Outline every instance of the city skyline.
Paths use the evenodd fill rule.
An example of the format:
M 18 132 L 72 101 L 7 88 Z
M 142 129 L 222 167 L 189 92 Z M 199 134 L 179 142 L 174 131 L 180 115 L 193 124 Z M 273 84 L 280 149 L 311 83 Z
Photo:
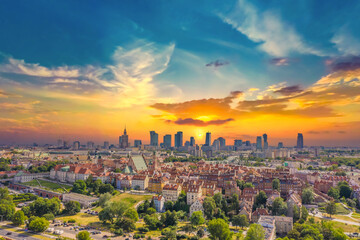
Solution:
M 176 132 L 181 131 L 182 144 L 194 137 L 196 143 L 205 141 L 206 133 L 211 131 L 213 140 L 223 136 L 228 144 L 236 139 L 256 141 L 256 137 L 265 133 L 269 134 L 269 145 L 275 146 L 280 141 L 286 146 L 297 146 L 296 134 L 303 133 L 306 139 L 305 145 L 324 146 L 360 146 L 360 34 L 358 30 L 360 3 L 352 0 L 343 5 L 334 0 L 326 4 L 299 1 L 291 2 L 234 0 L 225 3 L 184 1 L 172 2 L 160 1 L 156 4 L 131 1 L 99 3 L 72 2 L 67 0 L 60 2 L 38 1 L 30 3 L 26 1 L 5 1 L 7 7 L 0 9 L 0 26 L 6 34 L 0 40 L 0 144 L 54 143 L 58 139 L 118 143 L 126 124 L 131 145 L 136 138 L 148 144 L 150 130 L 158 133 L 158 145 L 162 142 L 164 135 L 171 134 L 174 141 Z

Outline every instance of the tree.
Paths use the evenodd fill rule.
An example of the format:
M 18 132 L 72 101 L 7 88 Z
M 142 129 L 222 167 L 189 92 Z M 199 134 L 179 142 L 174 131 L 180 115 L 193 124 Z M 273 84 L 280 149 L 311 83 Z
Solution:
M 221 208 L 222 204 L 222 200 L 223 198 L 221 193 L 217 193 L 213 196 L 214 202 L 215 200 L 216 207 Z
M 350 198 L 350 197 L 352 193 L 352 189 L 346 181 L 343 181 L 338 183 L 339 192 L 339 196 L 340 198 L 344 197 L 346 198 Z
M 262 206 L 265 207 L 266 205 L 267 200 L 267 196 L 265 192 L 264 191 L 260 191 L 259 194 L 256 195 L 254 205 L 254 209 L 258 208 Z
M 85 182 L 87 187 L 88 188 L 92 188 L 93 186 L 92 187 L 93 182 L 93 178 L 92 175 L 89 175 Z
M 216 209 L 217 204 L 216 203 L 214 199 L 210 197 L 206 197 L 203 202 L 204 213 L 207 219 L 212 219 Z
M 325 208 L 326 214 L 327 212 L 330 216 L 331 219 L 331 215 L 332 215 L 336 213 L 336 203 L 333 201 L 329 201 L 326 206 Z
M 294 205 L 293 210 L 293 222 L 295 222 L 299 220 L 301 215 L 299 207 L 296 205 Z
M 154 215 L 147 215 L 144 217 L 144 221 L 145 223 L 150 229 L 154 230 L 158 228 L 159 226 L 160 228 L 161 223 L 156 214 L 152 214 Z
M 156 213 L 156 209 L 151 207 L 147 209 L 146 214 L 151 215 L 155 213 Z
M 280 191 L 280 180 L 278 179 L 273 179 L 272 184 L 272 189 L 275 190 Z
M 193 212 L 190 218 L 191 225 L 192 223 L 194 226 L 198 226 L 206 222 L 205 221 L 205 220 L 201 211 L 197 211 Z
M 119 220 L 127 209 L 128 209 L 128 205 L 126 203 L 122 202 L 109 202 L 102 211 L 99 212 L 99 219 L 104 222 L 109 221 L 112 225 L 114 222 L 114 218 L 116 218 L 116 220 Z
M 311 188 L 307 188 L 303 190 L 302 195 L 302 203 L 305 204 L 311 204 L 314 200 L 314 196 L 313 192 Z
M 232 219 L 232 223 L 234 226 L 247 227 L 249 224 L 248 219 L 246 215 L 236 215 L 235 216 L 234 215 Z
M 338 199 L 340 195 L 339 190 L 339 189 L 332 187 L 331 187 L 328 192 L 327 194 L 329 194 L 327 195 L 335 199 Z
M 42 217 L 35 217 L 29 224 L 29 229 L 35 232 L 44 232 L 49 226 L 49 221 Z
M 176 226 L 178 221 L 176 212 L 175 211 L 169 212 L 171 211 L 167 211 L 161 215 L 161 220 L 162 224 L 166 227 L 172 226 Z
M 164 237 L 165 240 L 174 240 L 178 239 L 176 237 L 176 228 L 169 228 L 171 227 L 163 229 L 163 231 L 161 233 Z
M 72 192 L 83 194 L 86 193 L 86 184 L 84 180 L 76 180 L 73 185 Z
M 107 202 L 109 202 L 112 197 L 113 196 L 109 193 L 103 193 L 105 194 L 101 194 L 99 198 L 99 206 L 104 207 Z
M 65 210 L 64 208 L 65 213 L 72 215 L 74 215 L 79 212 L 80 212 L 81 208 L 81 206 L 79 202 L 75 201 L 70 201 L 65 203 Z
M 116 223 L 117 226 L 120 227 L 125 231 L 130 232 L 136 229 L 135 223 L 132 219 L 125 217 L 121 217 L 123 218 L 118 219 Z
M 140 219 L 139 218 L 137 211 L 133 208 L 130 208 L 126 210 L 124 214 L 124 217 L 126 217 L 133 220 L 135 222 L 136 222 Z
M 76 239 L 79 240 L 91 240 L 90 233 L 87 231 L 83 231 L 79 232 L 76 236 Z
M 305 206 L 302 206 L 301 209 L 301 220 L 302 218 L 305 222 L 307 219 L 309 214 Z
M 236 214 L 238 214 L 240 209 L 240 205 L 239 196 L 237 194 L 233 194 L 231 200 L 231 206 L 232 210 L 234 210 Z
M 164 203 L 164 207 L 167 212 L 167 210 L 172 211 L 173 210 L 174 204 L 172 201 L 167 201 Z M 139 209 L 138 207 L 138 211 L 139 213 Z
M 101 185 L 103 185 L 102 181 L 99 179 L 98 179 L 92 183 L 92 188 L 95 194 L 96 192 L 96 194 L 99 193 L 99 189 Z
M 20 211 L 15 212 L 14 216 L 12 218 L 13 225 L 18 226 L 23 225 L 26 219 L 26 217 L 23 211 L 19 210 Z
M 265 238 L 265 232 L 262 226 L 258 224 L 251 224 L 249 228 L 247 234 L 245 238 L 245 240 L 264 240 Z
M 281 216 L 281 215 L 285 215 L 287 211 L 287 205 L 283 200 L 281 197 L 279 197 L 275 199 L 272 205 L 272 215 Z
M 99 189 L 99 193 L 112 193 L 114 191 L 114 187 L 110 184 L 102 184 Z
M 210 239 L 215 240 L 228 240 L 232 239 L 233 232 L 230 231 L 229 226 L 225 221 L 225 220 L 218 218 L 219 219 L 214 219 L 208 222 L 208 230 L 210 233 Z

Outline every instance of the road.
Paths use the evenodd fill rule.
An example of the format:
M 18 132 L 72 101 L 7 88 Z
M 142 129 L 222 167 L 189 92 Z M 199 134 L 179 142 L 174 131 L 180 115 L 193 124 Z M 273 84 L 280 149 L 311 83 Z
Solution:
M 39 240 L 38 238 L 32 237 L 28 235 L 21 233 L 19 233 L 15 232 L 0 228 L 0 235 L 6 237 L 13 239 L 20 240 L 26 239 L 27 240 Z M 12 235 L 6 235 L 9 231 L 11 234 Z

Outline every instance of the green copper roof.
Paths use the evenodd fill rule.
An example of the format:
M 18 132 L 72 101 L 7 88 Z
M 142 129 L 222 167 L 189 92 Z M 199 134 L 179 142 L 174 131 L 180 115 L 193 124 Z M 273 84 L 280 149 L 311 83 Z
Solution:
M 131 156 L 131 158 L 132 158 L 135 165 L 137 171 L 146 170 L 147 170 L 147 166 L 143 157 L 144 156 L 138 155 L 134 155 L 136 156 Z

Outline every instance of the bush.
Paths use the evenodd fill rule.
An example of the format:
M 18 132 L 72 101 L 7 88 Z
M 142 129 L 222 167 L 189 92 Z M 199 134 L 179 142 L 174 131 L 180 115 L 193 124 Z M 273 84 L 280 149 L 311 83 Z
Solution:
M 74 219 L 70 219 L 69 218 L 68 223 L 76 223 L 76 220 Z
M 143 233 L 149 232 L 149 229 L 145 227 L 139 227 L 138 230 Z
M 123 229 L 119 228 L 120 229 L 116 229 L 114 232 L 115 235 L 123 235 Z
M 145 235 L 141 234 L 135 234 L 133 238 L 136 239 L 145 238 Z
M 51 221 L 49 220 L 54 220 L 55 218 L 55 216 L 51 213 L 47 213 L 49 214 L 44 214 L 43 216 L 46 220 Z

